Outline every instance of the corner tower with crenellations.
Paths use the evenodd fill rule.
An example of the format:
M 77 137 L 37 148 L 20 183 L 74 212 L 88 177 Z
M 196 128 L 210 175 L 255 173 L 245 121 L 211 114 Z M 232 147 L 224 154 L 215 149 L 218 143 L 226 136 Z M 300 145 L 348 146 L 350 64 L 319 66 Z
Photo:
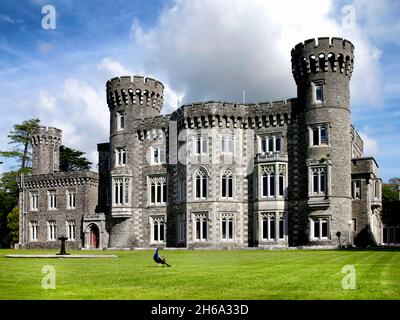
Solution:
M 318 38 L 299 43 L 292 50 L 292 73 L 297 86 L 297 97 L 283 101 L 263 102 L 254 104 L 214 101 L 186 104 L 166 116 L 162 114 L 164 85 L 155 79 L 136 76 L 122 76 L 109 80 L 106 85 L 107 101 L 110 114 L 109 142 L 98 144 L 99 160 L 99 171 L 95 195 L 82 199 L 86 212 L 81 218 L 80 238 L 75 241 L 83 247 L 125 248 L 162 247 L 213 248 L 227 249 L 253 247 L 264 248 L 285 248 L 291 246 L 335 247 L 345 244 L 359 244 L 365 241 L 382 243 L 381 198 L 381 184 L 375 159 L 363 157 L 363 142 L 350 121 L 350 96 L 349 85 L 354 63 L 354 45 L 347 40 L 339 38 Z M 66 173 L 59 173 L 56 162 L 51 162 L 51 154 L 59 145 L 60 133 L 54 129 L 40 130 L 32 136 L 34 144 L 34 173 L 28 180 L 43 180 L 42 173 L 51 181 Z M 35 212 L 26 211 L 34 224 L 41 214 L 39 209 Z M 24 244 L 34 246 L 27 233 Z M 70 217 L 67 209 L 65 218 L 60 218 L 61 225 Z M 60 194 L 73 191 L 70 186 Z

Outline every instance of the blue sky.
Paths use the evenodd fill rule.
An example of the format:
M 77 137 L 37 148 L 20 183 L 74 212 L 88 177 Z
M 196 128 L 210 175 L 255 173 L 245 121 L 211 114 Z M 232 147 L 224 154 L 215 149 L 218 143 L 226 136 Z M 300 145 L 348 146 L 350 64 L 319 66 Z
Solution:
M 350 1 L 318 0 L 295 1 L 237 0 L 146 1 L 142 0 L 120 1 L 89 0 L 83 1 L 1 0 L 0 8 L 0 151 L 8 148 L 6 136 L 14 124 L 33 117 L 39 117 L 44 125 L 60 127 L 63 131 L 63 140 L 66 145 L 85 151 L 90 159 L 96 164 L 96 143 L 107 141 L 109 127 L 108 112 L 105 97 L 105 82 L 111 77 L 127 74 L 143 74 L 159 79 L 166 85 L 164 114 L 175 110 L 177 99 L 185 103 L 214 99 L 219 100 L 240 101 L 243 87 L 249 102 L 268 101 L 293 97 L 297 94 L 290 70 L 290 49 L 297 43 L 306 39 L 321 36 L 338 36 L 347 38 L 355 44 L 355 70 L 351 83 L 351 95 L 352 121 L 365 141 L 365 155 L 374 155 L 379 163 L 381 175 L 385 182 L 391 177 L 400 176 L 400 59 L 400 2 L 396 0 L 367 1 L 355 0 Z M 43 5 L 53 5 L 56 11 L 56 30 L 44 30 L 40 24 L 44 16 L 41 12 Z M 6 161 L 0 168 L 0 172 L 13 166 L 12 161 Z

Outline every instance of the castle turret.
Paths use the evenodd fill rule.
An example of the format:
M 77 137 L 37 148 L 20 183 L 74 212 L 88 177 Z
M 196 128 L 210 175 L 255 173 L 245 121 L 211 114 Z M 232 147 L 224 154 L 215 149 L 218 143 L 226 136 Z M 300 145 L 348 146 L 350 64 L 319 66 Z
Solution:
M 299 185 L 303 186 L 300 192 L 300 207 L 305 211 L 301 213 L 305 228 L 309 233 L 304 235 L 310 242 L 332 244 L 337 242 L 337 232 L 341 232 L 342 238 L 346 239 L 351 227 L 352 216 L 351 191 L 351 136 L 349 84 L 353 69 L 354 47 L 350 41 L 339 38 L 318 38 L 318 40 L 312 39 L 296 45 L 292 52 L 292 72 L 297 85 L 299 114 L 299 135 L 303 145 L 298 147 L 300 171 L 306 173 L 299 180 Z
M 141 156 L 142 152 L 141 147 L 135 138 L 137 127 L 141 119 L 153 118 L 159 115 L 163 104 L 163 91 L 164 87 L 161 82 L 153 79 L 136 76 L 124 76 L 111 79 L 107 83 L 107 101 L 110 112 L 110 142 L 109 146 L 110 156 L 110 169 L 109 173 L 110 179 L 110 205 L 113 227 L 110 236 L 110 247 L 131 246 L 137 239 L 138 235 L 132 232 L 132 226 L 139 223 L 140 215 L 139 193 L 134 191 L 139 189 L 142 168 L 138 165 L 142 160 Z
M 61 143 L 62 130 L 56 128 L 50 127 L 49 128 L 43 127 L 39 127 L 31 133 L 32 153 L 32 175 L 45 174 L 50 174 L 59 171 L 59 151 Z

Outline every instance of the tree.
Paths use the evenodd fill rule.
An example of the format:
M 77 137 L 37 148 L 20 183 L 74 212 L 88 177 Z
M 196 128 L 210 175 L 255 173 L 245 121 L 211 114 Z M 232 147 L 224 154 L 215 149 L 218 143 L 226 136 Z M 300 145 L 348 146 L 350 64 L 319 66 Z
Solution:
M 395 201 L 399 200 L 399 197 L 398 186 L 394 184 L 383 184 L 382 187 L 382 200 L 384 203 L 387 202 Z
M 399 186 L 400 184 L 400 178 L 396 177 L 391 178 L 389 180 L 389 184 L 391 184 Z
M 9 231 L 10 241 L 11 239 L 11 244 L 18 243 L 19 239 L 19 209 L 18 207 L 14 207 L 7 217 L 7 227 Z
M 40 120 L 37 118 L 33 119 L 27 120 L 21 124 L 17 124 L 13 126 L 13 130 L 9 133 L 8 138 L 10 139 L 9 144 L 13 144 L 12 150 L 8 151 L 0 151 L 0 156 L 8 158 L 16 158 L 20 164 L 19 169 L 23 172 L 30 172 L 31 157 L 32 157 L 30 140 L 30 136 L 32 131 L 39 126 Z
M 66 172 L 69 171 L 82 171 L 89 170 L 92 163 L 84 157 L 85 153 L 78 150 L 72 149 L 67 147 L 61 144 L 60 149 L 60 171 Z

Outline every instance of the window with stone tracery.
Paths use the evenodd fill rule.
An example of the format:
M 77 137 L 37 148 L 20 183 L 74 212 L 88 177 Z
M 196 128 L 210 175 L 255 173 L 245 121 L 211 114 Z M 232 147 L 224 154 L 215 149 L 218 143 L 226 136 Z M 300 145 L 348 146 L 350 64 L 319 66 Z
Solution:
M 221 194 L 222 198 L 233 198 L 234 190 L 234 172 L 230 169 L 226 169 L 223 173 L 221 181 Z
M 195 173 L 194 177 L 194 181 L 195 185 L 194 184 L 195 198 L 198 199 L 203 199 L 207 198 L 208 194 L 208 176 L 207 171 L 203 168 L 198 168 Z
M 116 178 L 113 178 L 113 192 L 112 196 L 114 205 L 126 205 L 130 204 L 130 188 L 131 188 L 130 184 L 131 178 L 125 177 L 120 177 Z
M 151 220 L 151 242 L 154 243 L 164 243 L 165 241 L 165 222 L 163 217 L 152 217 Z
M 162 205 L 167 203 L 167 188 L 166 177 L 164 176 L 151 176 L 153 177 L 149 177 L 149 182 L 150 204 L 155 205 Z

